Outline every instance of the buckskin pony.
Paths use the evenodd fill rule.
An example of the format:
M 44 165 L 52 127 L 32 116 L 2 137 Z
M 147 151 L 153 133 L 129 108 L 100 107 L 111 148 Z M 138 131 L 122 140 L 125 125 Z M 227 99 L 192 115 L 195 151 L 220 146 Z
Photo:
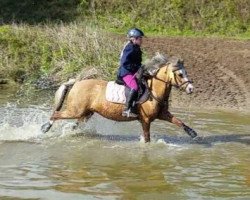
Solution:
M 49 122 L 45 123 L 41 128 L 44 133 L 48 131 L 56 120 L 63 119 L 77 119 L 77 123 L 87 120 L 95 113 L 97 113 L 106 118 L 117 121 L 127 121 L 138 120 L 141 124 L 143 129 L 143 133 L 142 137 L 146 143 L 150 141 L 150 124 L 156 119 L 168 121 L 184 129 L 185 132 L 193 138 L 197 138 L 198 137 L 196 132 L 174 116 L 169 111 L 169 106 L 168 102 L 172 86 L 174 86 L 185 91 L 190 95 L 193 91 L 193 87 L 192 83 L 188 77 L 184 65 L 183 60 L 175 57 L 168 58 L 161 54 L 157 54 L 145 65 L 144 74 L 147 74 L 146 82 L 149 90 L 149 96 L 148 100 L 141 104 L 137 104 L 138 118 L 126 117 L 121 116 L 124 105 L 110 102 L 106 100 L 105 95 L 107 81 L 94 79 L 90 79 L 78 81 L 72 80 L 60 86 L 55 96 L 55 107 Z M 61 110 L 69 86 L 72 86 L 68 93 L 67 100 L 66 109 L 62 111 Z

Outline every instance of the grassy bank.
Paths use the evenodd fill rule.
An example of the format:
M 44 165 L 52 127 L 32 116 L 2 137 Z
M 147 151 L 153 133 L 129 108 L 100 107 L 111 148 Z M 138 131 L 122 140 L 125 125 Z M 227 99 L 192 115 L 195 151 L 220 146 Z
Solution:
M 130 28 L 136 26 L 144 30 L 147 35 L 159 35 L 164 36 L 169 35 L 174 36 L 178 35 L 193 36 L 215 35 L 221 37 L 250 38 L 250 1 L 246 0 L 214 0 L 208 1 L 186 0 L 160 0 L 156 1 L 142 0 L 130 0 L 126 1 L 120 0 L 75 0 L 71 1 L 63 0 L 58 1 L 54 0 L 48 1 L 39 0 L 35 1 L 31 0 L 20 1 L 4 0 L 0 3 L 0 49 L 0 76 L 10 78 L 18 82 L 35 82 L 43 78 L 54 81 L 61 82 L 71 77 L 75 76 L 89 68 L 96 67 L 101 77 L 108 80 L 114 78 L 118 64 L 119 53 L 122 47 L 122 43 L 110 37 L 108 32 L 125 33 Z
M 46 24 L 48 21 L 53 23 L 83 21 L 90 21 L 105 29 L 123 33 L 129 28 L 135 26 L 140 27 L 149 34 L 166 35 L 217 35 L 231 37 L 239 37 L 250 38 L 250 0 L 211 0 L 207 1 L 201 0 L 160 0 L 156 1 L 146 0 L 129 0 L 125 1 L 121 0 L 71 0 L 73 1 L 63 0 L 58 1 L 56 0 L 27 0 L 21 1 L 5 0 L 1 0 L 0 5 L 0 24 L 17 23 L 23 23 L 35 25 L 41 23 Z
M 93 28 L 87 26 L 72 24 L 62 25 L 41 26 L 17 25 L 7 25 L 0 27 L 0 73 L 16 81 L 21 82 L 27 81 L 31 82 L 46 77 L 60 82 L 71 77 L 74 77 L 83 71 L 87 69 L 95 67 L 102 78 L 107 79 L 115 78 L 115 74 L 118 64 L 118 60 L 119 54 L 122 44 L 118 41 L 111 38 L 108 34 L 97 28 Z
M 250 1 L 244 0 L 214 0 L 208 1 L 186 0 L 161 0 L 157 1 L 141 0 L 134 1 L 112 0 L 100 0 L 98 1 L 87 1 L 89 2 L 87 11 L 91 17 L 96 19 L 96 22 L 102 26 L 115 31 L 126 31 L 128 27 L 138 26 L 150 34 L 173 35 L 213 35 L 246 37 L 250 37 Z M 82 9 L 86 13 L 86 3 Z M 81 2 L 87 2 L 84 0 Z

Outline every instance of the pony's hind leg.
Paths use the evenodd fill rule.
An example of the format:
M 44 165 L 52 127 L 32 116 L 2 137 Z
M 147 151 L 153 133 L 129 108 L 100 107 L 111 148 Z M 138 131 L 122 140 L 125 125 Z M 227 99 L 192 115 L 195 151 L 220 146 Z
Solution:
M 91 117 L 93 114 L 94 113 L 90 113 L 87 115 L 85 115 L 78 119 L 72 127 L 73 131 L 74 130 L 82 123 L 87 123 L 87 122 Z
M 55 121 L 49 120 L 51 121 L 47 122 L 41 126 L 41 131 L 44 133 L 48 132 L 52 126 L 54 122 Z
M 50 119 L 51 120 L 56 121 L 54 120 L 65 119 L 80 119 L 81 117 L 81 115 L 80 115 L 75 112 L 73 112 L 69 110 L 65 110 L 63 111 L 55 111 L 52 115 Z
M 43 133 L 45 133 L 49 131 L 55 121 L 61 119 L 77 119 L 77 121 L 72 127 L 73 130 L 77 128 L 81 122 L 86 122 L 93 114 L 94 113 L 89 113 L 86 115 L 82 114 L 80 115 L 75 113 L 68 110 L 64 110 L 66 111 L 54 111 L 54 112 L 51 117 L 49 122 L 48 122 L 41 126 L 43 127 L 41 129 Z
M 73 113 L 67 110 L 61 112 L 59 111 L 54 111 L 54 112 L 51 117 L 49 122 L 46 123 L 42 125 L 41 130 L 44 133 L 48 132 L 52 126 L 55 121 L 61 119 L 77 119 L 81 118 L 81 114 L 79 118 L 75 113 Z
M 42 125 L 41 130 L 44 133 L 48 132 L 52 126 L 55 121 L 59 119 L 74 119 L 78 117 L 76 117 L 72 114 L 71 114 L 67 110 L 62 112 L 58 111 L 54 111 L 49 121 Z
M 56 92 L 55 97 L 55 104 L 54 111 L 51 118 L 50 117 L 50 121 L 42 125 L 41 130 L 44 133 L 48 132 L 52 126 L 55 120 L 53 119 L 52 118 L 55 113 L 56 112 L 60 110 L 62 108 L 65 97 L 68 91 L 68 87 L 74 84 L 75 82 L 75 80 L 71 80 L 67 82 L 63 84 L 62 84 Z

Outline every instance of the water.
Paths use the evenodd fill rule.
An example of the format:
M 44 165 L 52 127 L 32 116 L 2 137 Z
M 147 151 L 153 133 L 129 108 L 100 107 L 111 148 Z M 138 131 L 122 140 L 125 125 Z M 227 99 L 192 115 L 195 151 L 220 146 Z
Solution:
M 168 122 L 156 121 L 152 124 L 152 141 L 149 145 L 139 142 L 139 136 L 142 132 L 140 126 L 137 122 L 121 123 L 110 121 L 96 115 L 85 125 L 82 125 L 76 132 L 71 130 L 72 121 L 63 121 L 56 123 L 50 132 L 44 135 L 40 131 L 40 126 L 49 118 L 51 98 L 47 97 L 49 104 L 39 95 L 41 101 L 21 101 L 9 95 L 10 91 L 0 93 L 0 199 L 46 199 L 57 200 L 70 199 L 85 199 L 89 200 L 102 199 L 112 200 L 117 199 L 141 199 L 145 200 L 178 199 L 250 199 L 250 115 L 245 113 L 214 112 L 192 110 L 172 109 L 176 115 L 192 127 L 204 138 L 202 142 L 198 144 L 194 142 L 181 130 Z

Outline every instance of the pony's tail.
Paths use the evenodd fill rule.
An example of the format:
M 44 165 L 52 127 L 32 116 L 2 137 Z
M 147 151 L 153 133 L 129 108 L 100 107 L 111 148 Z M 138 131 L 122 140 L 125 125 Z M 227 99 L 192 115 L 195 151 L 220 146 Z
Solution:
M 55 97 L 55 105 L 53 113 L 55 113 L 55 111 L 60 111 L 61 107 L 62 109 L 63 103 L 64 101 L 70 86 L 73 86 L 76 81 L 76 79 L 71 79 L 67 82 L 62 84 L 56 92 Z M 54 122 L 55 121 L 51 118 L 50 117 L 50 121 L 46 123 L 41 126 L 41 131 L 44 133 L 48 132 L 52 126 Z
M 69 81 L 62 84 L 56 92 L 55 95 L 55 102 L 54 111 L 60 111 L 61 107 L 62 109 L 63 103 L 67 94 L 69 90 L 69 87 L 74 85 L 74 84 L 76 81 L 76 79 L 70 79 Z

